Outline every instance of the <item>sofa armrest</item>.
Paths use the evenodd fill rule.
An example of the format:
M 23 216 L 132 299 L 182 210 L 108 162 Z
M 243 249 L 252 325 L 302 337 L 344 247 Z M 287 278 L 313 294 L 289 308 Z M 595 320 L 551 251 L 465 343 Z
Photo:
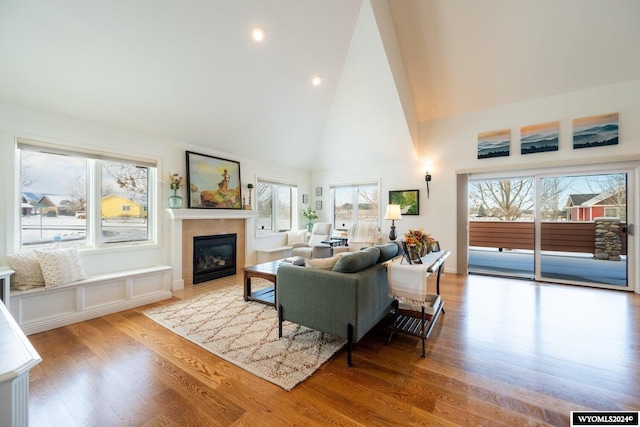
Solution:
M 307 243 L 297 242 L 292 244 L 292 248 L 308 247 Z

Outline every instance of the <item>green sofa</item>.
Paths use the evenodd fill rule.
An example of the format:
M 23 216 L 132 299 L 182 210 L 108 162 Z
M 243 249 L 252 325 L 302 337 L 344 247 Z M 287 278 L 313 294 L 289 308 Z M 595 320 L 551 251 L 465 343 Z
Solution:
M 393 300 L 388 297 L 388 288 L 387 273 L 384 262 L 397 256 L 401 251 L 395 242 L 363 249 L 357 252 L 342 255 L 331 270 L 288 265 L 283 265 L 278 269 L 277 278 L 276 306 L 278 310 L 280 338 L 282 334 L 282 322 L 286 320 L 317 330 L 347 339 L 347 365 L 352 366 L 351 352 L 353 343 L 358 342 L 366 333 L 389 313 Z

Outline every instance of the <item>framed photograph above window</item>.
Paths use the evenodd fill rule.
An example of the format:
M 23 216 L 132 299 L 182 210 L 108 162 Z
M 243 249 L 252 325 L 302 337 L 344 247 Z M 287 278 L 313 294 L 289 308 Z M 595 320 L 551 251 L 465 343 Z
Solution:
M 240 173 L 240 166 L 239 162 L 187 151 L 186 156 L 187 172 L 188 204 L 188 208 L 221 209 L 242 209 Z
M 401 215 L 419 215 L 419 190 L 401 190 L 399 191 L 389 191 L 389 204 L 396 204 L 400 205 Z

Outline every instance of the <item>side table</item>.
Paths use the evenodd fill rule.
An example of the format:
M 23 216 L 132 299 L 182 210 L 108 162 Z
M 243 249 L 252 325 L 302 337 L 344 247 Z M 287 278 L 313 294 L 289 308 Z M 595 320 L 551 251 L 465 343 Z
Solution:
M 390 294 L 394 299 L 392 310 L 394 317 L 390 334 L 384 345 L 389 345 L 395 332 L 407 334 L 421 338 L 422 342 L 422 357 L 425 358 L 425 341 L 429 336 L 440 314 L 444 312 L 444 302 L 440 296 L 440 279 L 443 266 L 450 254 L 449 250 L 430 254 L 423 258 L 423 264 L 403 265 L 397 260 L 387 265 L 390 290 Z M 427 279 L 431 274 L 436 274 L 436 294 L 427 293 Z M 416 278 L 415 288 L 410 282 L 407 287 L 406 281 L 401 281 L 397 277 Z M 389 270 L 395 268 L 401 269 L 408 274 L 402 275 L 393 274 Z M 409 305 L 410 309 L 400 308 L 400 300 Z M 419 300 L 415 297 L 408 299 L 408 294 L 420 294 Z
M 274 261 L 256 265 L 244 267 L 244 301 L 255 301 L 270 305 L 275 307 L 275 295 L 277 283 L 277 269 L 283 261 Z M 274 285 L 256 291 L 252 291 L 251 286 L 251 277 L 266 279 Z

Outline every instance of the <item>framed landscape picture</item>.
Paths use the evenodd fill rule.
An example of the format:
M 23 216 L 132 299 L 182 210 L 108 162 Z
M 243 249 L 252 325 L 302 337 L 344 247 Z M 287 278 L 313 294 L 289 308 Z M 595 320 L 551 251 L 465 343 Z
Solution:
M 401 215 L 419 215 L 419 190 L 402 190 L 400 191 L 389 191 L 389 204 L 396 204 L 400 205 Z
M 521 127 L 521 154 L 527 154 L 551 151 L 558 151 L 559 131 L 559 121 Z
M 614 145 L 618 144 L 618 135 L 619 131 L 618 124 L 618 114 L 614 113 L 575 119 L 573 121 L 573 148 L 575 149 Z
M 510 152 L 510 129 L 504 129 L 502 130 L 478 133 L 478 139 L 477 158 L 480 159 L 498 157 L 509 156 Z
M 187 151 L 186 156 L 187 172 L 188 208 L 220 209 L 242 209 L 240 173 L 240 166 L 239 162 Z

